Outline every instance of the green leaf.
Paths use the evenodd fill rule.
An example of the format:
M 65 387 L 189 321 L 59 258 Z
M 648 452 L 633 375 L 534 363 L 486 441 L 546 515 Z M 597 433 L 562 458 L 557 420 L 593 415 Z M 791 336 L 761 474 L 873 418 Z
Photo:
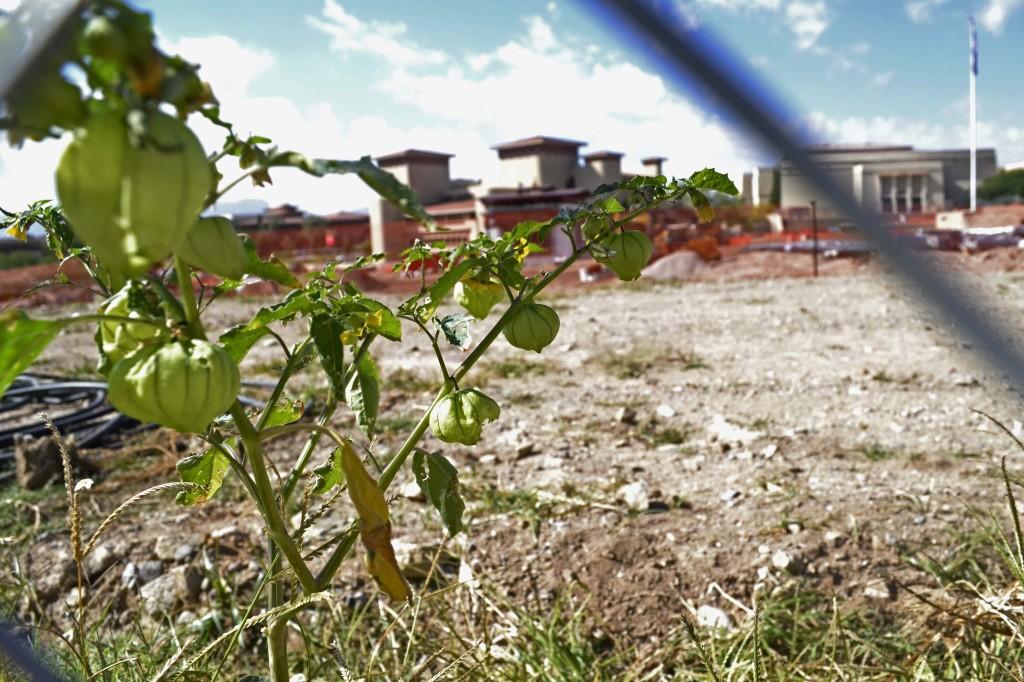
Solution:
M 240 362 L 256 342 L 270 332 L 268 325 L 273 322 L 290 320 L 301 314 L 308 314 L 320 308 L 321 304 L 310 299 L 306 291 L 298 290 L 290 293 L 282 302 L 269 307 L 261 308 L 248 323 L 231 328 L 218 338 L 236 362 Z
M 597 203 L 603 210 L 609 213 L 614 213 L 626 210 L 615 196 L 610 196 Z
M 463 350 L 467 349 L 471 342 L 471 326 L 475 318 L 470 314 L 463 312 L 450 314 L 439 320 L 435 318 L 435 323 L 440 329 L 449 343 Z
M 461 496 L 457 470 L 440 454 L 418 450 L 414 453 L 412 467 L 417 483 L 424 495 L 440 514 L 449 534 L 453 536 L 459 533 L 463 527 L 462 520 L 465 504 Z
M 0 395 L 4 392 L 21 372 L 30 366 L 67 323 L 61 320 L 47 320 L 31 319 L 21 310 L 11 310 L 0 314 Z
M 341 465 L 341 448 L 335 448 L 331 453 L 325 463 L 313 469 L 313 473 L 316 479 L 313 489 L 314 494 L 323 494 L 336 486 L 340 485 L 346 480 Z
M 281 398 L 272 409 L 263 428 L 269 428 L 293 423 L 301 419 L 304 413 L 304 404 L 302 400 L 295 399 Z
M 203 452 L 191 455 L 178 462 L 176 466 L 182 481 L 193 483 L 200 487 L 179 492 L 176 497 L 176 502 L 183 505 L 193 505 L 203 503 L 209 500 L 220 488 L 230 465 L 227 455 L 219 447 L 212 447 Z M 233 447 L 237 445 L 237 439 L 231 439 L 226 443 Z
M 438 305 L 446 299 L 460 279 L 474 267 L 482 263 L 477 259 L 465 259 L 450 269 L 428 288 L 428 293 L 432 304 L 435 310 Z
M 265 260 L 260 259 L 255 244 L 251 238 L 246 235 L 239 235 L 242 241 L 245 250 L 247 262 L 245 268 L 245 273 L 262 279 L 275 282 L 290 288 L 299 288 L 301 284 L 284 263 L 275 257 Z
M 374 164 L 370 156 L 363 157 L 357 161 L 325 159 L 310 159 L 294 152 L 283 152 L 272 157 L 267 166 L 291 166 L 318 177 L 330 174 L 346 174 L 355 173 L 360 179 L 380 196 L 391 203 L 407 216 L 432 228 L 436 226 L 434 219 L 425 211 L 412 190 L 393 175 Z
M 317 313 L 310 320 L 310 333 L 331 387 L 334 396 L 343 396 L 345 391 L 344 346 L 341 339 L 341 335 L 345 328 L 341 321 L 327 313 Z
M 387 306 L 380 302 L 373 299 L 365 298 L 359 303 L 371 313 L 377 313 L 379 318 L 379 322 L 372 322 L 367 318 L 367 326 L 374 332 L 391 341 L 400 341 L 402 337 L 402 331 L 401 322 Z
M 714 210 L 707 196 L 697 189 L 690 189 L 688 192 L 692 203 L 698 214 L 698 217 L 701 222 L 706 222 L 710 220 L 714 217 Z
M 380 391 L 378 370 L 372 356 L 365 352 L 346 388 L 345 395 L 346 402 L 355 414 L 358 423 L 368 437 L 372 437 L 378 413 Z
M 344 272 L 347 273 L 357 270 L 371 267 L 387 257 L 385 253 L 372 253 L 372 254 L 361 256 L 352 263 L 344 268 Z
M 706 168 L 692 174 L 689 179 L 690 183 L 695 187 L 700 189 L 720 192 L 734 196 L 738 195 L 739 191 L 727 174 L 721 173 L 711 168 Z

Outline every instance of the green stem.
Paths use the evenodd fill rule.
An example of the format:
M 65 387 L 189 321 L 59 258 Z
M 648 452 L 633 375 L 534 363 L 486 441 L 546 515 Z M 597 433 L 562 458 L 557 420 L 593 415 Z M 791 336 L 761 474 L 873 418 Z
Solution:
M 229 191 L 237 185 L 260 169 L 261 168 L 253 168 L 229 183 L 225 186 L 214 193 L 212 196 L 207 199 L 205 207 L 211 206 L 214 204 Z
M 184 308 L 185 318 L 188 329 L 193 338 L 202 339 L 206 338 L 200 319 L 191 279 L 191 268 L 176 254 L 173 261 L 180 291 L 180 295 Z
M 288 682 L 290 675 L 288 663 L 287 640 L 287 616 L 272 620 L 267 629 L 267 646 L 268 662 L 273 682 Z M 282 582 L 275 580 L 270 583 L 267 598 L 268 610 L 274 610 L 285 603 L 285 599 Z M 279 560 L 279 552 L 274 542 L 268 542 L 269 572 L 273 573 Z
M 282 394 L 287 383 L 301 359 L 311 339 L 307 337 L 295 347 L 295 350 L 289 355 L 285 366 L 278 380 L 264 409 L 258 419 L 256 426 L 256 431 L 262 431 Z
M 241 404 L 237 400 L 230 410 L 252 464 L 253 475 L 257 496 L 257 503 L 268 527 L 268 532 L 294 571 L 304 592 L 310 594 L 316 591 L 316 582 L 313 576 L 289 534 L 277 504 L 267 468 L 259 435 L 250 422 Z

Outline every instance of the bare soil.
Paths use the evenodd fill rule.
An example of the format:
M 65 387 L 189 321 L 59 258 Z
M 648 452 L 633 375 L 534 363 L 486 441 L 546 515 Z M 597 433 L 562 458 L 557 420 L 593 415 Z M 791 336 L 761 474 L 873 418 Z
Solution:
M 973 524 L 966 508 L 996 509 L 1002 503 L 997 461 L 1004 456 L 1018 466 L 1023 455 L 975 409 L 997 417 L 1020 435 L 1020 400 L 970 356 L 961 341 L 873 264 L 842 260 L 846 274 L 812 278 L 749 279 L 736 263 L 711 267 L 697 283 L 606 285 L 558 292 L 549 300 L 563 319 L 559 338 L 541 355 L 525 354 L 500 341 L 465 383 L 480 386 L 502 405 L 502 414 L 477 447 L 451 447 L 427 438 L 423 447 L 441 450 L 457 465 L 469 503 L 467 531 L 447 547 L 474 577 L 486 577 L 523 604 L 546 604 L 568 589 L 584 592 L 596 628 L 640 645 L 663 637 L 697 606 L 711 604 L 742 620 L 757 591 L 794 580 L 833 593 L 845 603 L 870 603 L 881 608 L 911 608 L 908 588 L 927 587 L 903 559 L 913 550 L 943 551 Z M 217 499 L 192 511 L 171 505 L 143 505 L 110 536 L 119 558 L 96 587 L 113 591 L 127 609 L 138 597 L 115 587 L 124 562 L 152 560 L 157 541 L 216 546 L 225 571 L 257 577 L 249 557 L 262 550 L 260 523 L 237 488 L 227 487 Z M 378 458 L 397 447 L 432 396 L 437 374 L 432 351 L 409 327 L 405 343 L 375 346 L 384 381 Z M 196 445 L 160 433 L 138 450 L 93 455 L 103 470 L 91 494 L 92 524 L 131 492 L 174 477 L 173 461 Z M 998 271 L 971 275 L 971 258 L 948 257 L 1011 327 L 1024 320 L 1024 278 L 1000 264 Z M 400 557 L 412 562 L 445 535 L 427 504 L 400 495 L 396 500 L 395 535 Z M 64 374 L 92 363 L 92 335 L 84 331 L 63 336 L 43 355 L 38 371 Z M 57 520 L 18 549 L 29 576 L 43 577 L 67 539 Z M 238 324 L 254 312 L 259 302 L 235 300 L 216 305 L 212 326 Z M 347 526 L 351 511 L 341 500 L 310 530 L 313 542 Z M 266 376 L 277 360 L 272 346 L 261 343 L 247 360 L 248 372 Z M 357 562 L 351 562 L 337 584 L 339 595 L 370 589 Z M 320 391 L 326 384 L 314 370 L 299 376 L 296 393 Z M 291 463 L 297 443 L 281 441 L 274 457 L 280 469 Z M 352 418 L 339 412 L 335 427 L 355 434 Z M 777 254 L 756 254 L 762 273 Z M 230 526 L 239 532 L 213 540 L 210 534 Z M 445 356 L 456 364 L 463 353 L 453 348 Z

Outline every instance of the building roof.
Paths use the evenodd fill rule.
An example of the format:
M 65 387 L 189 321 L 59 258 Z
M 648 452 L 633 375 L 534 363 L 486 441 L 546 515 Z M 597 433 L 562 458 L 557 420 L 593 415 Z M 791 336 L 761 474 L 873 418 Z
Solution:
M 475 214 L 475 201 L 472 197 L 467 199 L 452 200 L 424 206 L 427 213 L 433 216 L 437 216 L 467 214 Z
M 570 188 L 566 189 L 530 190 L 519 192 L 513 192 L 491 193 L 480 198 L 485 205 L 504 205 L 545 203 L 556 204 L 571 200 L 580 200 L 590 196 L 590 192 L 584 188 Z
M 652 156 L 641 159 L 641 162 L 646 165 L 649 164 L 659 163 L 667 160 L 667 157 L 657 156 Z
M 340 211 L 322 216 L 320 216 L 320 219 L 326 222 L 338 222 L 342 223 L 355 222 L 361 222 L 368 221 L 369 219 L 368 213 L 361 212 Z
M 806 148 L 808 152 L 816 154 L 829 153 L 874 152 L 887 151 L 910 151 L 914 148 L 910 145 L 884 144 L 867 143 L 865 144 L 825 144 L 811 145 Z
M 604 150 L 600 150 L 589 153 L 584 156 L 584 159 L 588 161 L 594 160 L 615 159 L 620 159 L 625 155 L 622 153 Z
M 445 153 L 415 149 L 407 149 L 401 151 L 376 157 L 377 164 L 382 167 L 399 165 L 413 161 L 445 162 L 455 155 Z
M 567 148 L 576 149 L 587 144 L 586 142 L 554 137 L 542 136 L 534 136 L 499 144 L 491 148 L 498 151 L 505 151 L 530 148 L 534 147 Z

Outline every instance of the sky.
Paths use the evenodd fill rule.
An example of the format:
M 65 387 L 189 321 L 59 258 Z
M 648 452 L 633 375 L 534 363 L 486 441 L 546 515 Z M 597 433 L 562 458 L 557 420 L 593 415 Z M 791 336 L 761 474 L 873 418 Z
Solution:
M 468 0 L 289 0 L 140 0 L 137 5 L 153 12 L 162 47 L 199 63 L 221 102 L 222 115 L 241 131 L 265 135 L 281 146 L 316 157 L 355 158 L 413 148 L 451 153 L 453 177 L 496 179 L 496 143 L 541 134 L 587 141 L 585 152 L 606 149 L 625 153 L 623 169 L 639 171 L 642 156 L 668 156 L 665 172 L 681 176 L 708 165 L 728 172 L 736 179 L 755 164 L 774 163 L 773 153 L 752 143 L 695 90 L 674 90 L 619 33 L 597 22 L 591 4 L 582 0 L 519 0 L 511 2 Z M 924 148 L 968 146 L 968 15 L 975 14 L 979 28 L 979 146 L 996 148 L 999 164 L 1024 161 L 1024 119 L 1018 94 L 1024 91 L 1024 0 L 678 0 L 678 8 L 693 26 L 715 33 L 755 77 L 763 79 L 788 102 L 796 125 L 813 141 L 839 143 L 902 143 Z M 315 179 L 290 170 L 275 172 L 272 188 L 237 187 L 226 199 L 233 201 L 259 199 L 273 205 L 288 201 L 314 213 L 365 209 L 374 198 L 354 177 Z M 13 149 L 0 144 L 0 206 L 10 209 L 53 194 L 52 172 L 67 139 Z M 195 127 L 208 151 L 220 147 L 221 133 L 193 117 Z

